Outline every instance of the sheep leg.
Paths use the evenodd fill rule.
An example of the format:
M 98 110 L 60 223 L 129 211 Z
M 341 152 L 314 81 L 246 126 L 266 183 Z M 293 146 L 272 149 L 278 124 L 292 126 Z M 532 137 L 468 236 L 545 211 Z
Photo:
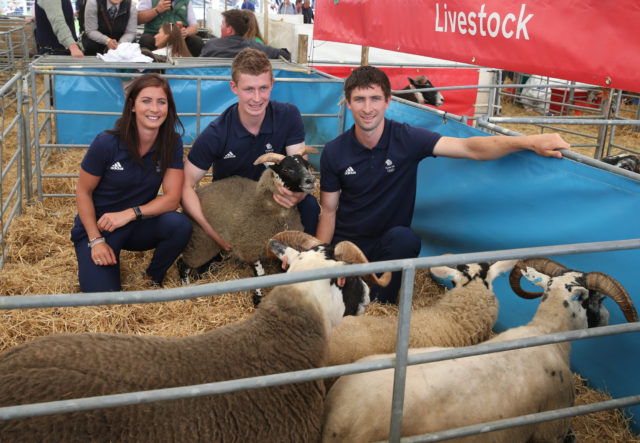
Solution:
M 192 268 L 186 264 L 182 257 L 181 257 L 176 261 L 176 265 L 182 285 L 188 285 L 190 282 L 190 275 L 193 268 Z
M 264 268 L 259 259 L 253 264 L 254 276 L 261 276 L 265 275 Z M 256 307 L 259 305 L 263 297 L 262 288 L 258 288 L 254 290 L 253 298 L 253 302 Z

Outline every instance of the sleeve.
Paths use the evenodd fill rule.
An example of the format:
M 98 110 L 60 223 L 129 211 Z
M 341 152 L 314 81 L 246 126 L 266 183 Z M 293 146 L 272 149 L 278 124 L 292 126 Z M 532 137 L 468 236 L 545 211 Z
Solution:
M 101 44 L 106 44 L 107 36 L 98 31 L 98 9 L 96 0 L 87 0 L 85 7 L 84 13 L 85 25 L 85 30 L 87 37 L 91 40 Z
M 182 138 L 178 137 L 178 139 L 174 148 L 174 154 L 172 163 L 169 168 L 176 169 L 184 169 L 183 160 L 183 155 L 184 151 Z
M 218 153 L 221 143 L 219 138 L 210 125 L 198 136 L 191 149 L 187 157 L 190 162 L 197 167 L 203 170 L 208 170 L 219 157 Z
M 86 154 L 81 163 L 81 168 L 89 174 L 102 177 L 107 167 L 108 160 L 107 157 L 108 146 L 106 142 L 106 133 L 100 133 L 93 141 L 90 145 Z
M 65 20 L 61 2 L 60 0 L 39 0 L 38 4 L 44 11 L 47 17 L 47 19 L 50 23 L 53 31 L 61 45 L 67 48 L 73 44 L 77 43 L 73 37 Z
M 137 13 L 136 8 L 134 3 L 132 1 L 131 5 L 130 10 L 129 20 L 127 24 L 125 32 L 119 41 L 120 43 L 129 42 L 134 42 L 136 36 L 137 28 Z
M 151 0 L 140 0 L 138 3 L 137 11 L 143 11 L 151 9 L 152 5 L 152 4 Z
M 296 106 L 292 104 L 288 104 L 289 110 L 287 113 L 287 120 L 289 123 L 289 128 L 285 142 L 285 146 L 288 146 L 300 143 L 305 141 L 305 131 L 303 121 L 299 110 Z
M 196 16 L 194 10 L 193 4 L 191 1 L 188 3 L 187 14 L 187 25 L 189 26 L 196 25 L 198 24 Z
M 433 152 L 435 145 L 441 137 L 441 134 L 424 128 L 416 127 L 405 124 L 407 137 L 406 146 L 414 146 L 418 147 L 416 154 L 418 160 L 433 156 Z
M 340 191 L 341 187 L 337 171 L 335 171 L 331 164 L 330 157 L 331 149 L 329 145 L 326 145 L 321 154 L 320 161 L 320 176 L 321 178 L 320 183 L 321 185 L 320 190 L 326 192 L 335 192 Z

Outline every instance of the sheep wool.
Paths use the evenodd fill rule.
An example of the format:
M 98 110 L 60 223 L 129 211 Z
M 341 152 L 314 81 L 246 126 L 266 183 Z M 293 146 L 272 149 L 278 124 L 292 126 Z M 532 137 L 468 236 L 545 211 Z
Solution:
M 326 307 L 306 293 L 304 284 L 276 287 L 251 317 L 242 322 L 194 337 L 174 338 L 103 334 L 57 335 L 35 340 L 0 354 L 0 406 L 7 406 L 198 384 L 306 369 L 323 366 L 326 362 L 328 325 Z M 169 441 L 319 441 L 325 384 L 320 380 L 203 397 L 4 421 L 0 421 L 0 441 L 45 441 L 52 438 L 67 442 L 106 441 L 158 442 Z

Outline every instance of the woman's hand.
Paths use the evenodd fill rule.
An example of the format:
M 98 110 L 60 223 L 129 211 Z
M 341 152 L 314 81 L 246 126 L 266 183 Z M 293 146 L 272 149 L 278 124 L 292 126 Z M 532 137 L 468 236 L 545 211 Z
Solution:
M 115 255 L 111 247 L 105 242 L 101 242 L 94 245 L 91 249 L 91 254 L 92 260 L 96 265 L 101 266 L 105 266 L 114 265 L 117 263 L 116 260 Z
M 135 214 L 132 209 L 128 209 L 118 212 L 105 213 L 98 219 L 97 224 L 100 231 L 105 231 L 112 232 L 117 229 L 127 224 L 135 219 Z

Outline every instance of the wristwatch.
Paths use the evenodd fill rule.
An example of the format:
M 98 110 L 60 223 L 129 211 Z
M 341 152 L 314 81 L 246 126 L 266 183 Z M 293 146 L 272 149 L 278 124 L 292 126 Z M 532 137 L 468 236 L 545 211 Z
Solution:
M 143 218 L 143 215 L 139 207 L 138 206 L 134 206 L 133 209 L 134 212 L 136 217 L 136 220 L 139 220 Z

